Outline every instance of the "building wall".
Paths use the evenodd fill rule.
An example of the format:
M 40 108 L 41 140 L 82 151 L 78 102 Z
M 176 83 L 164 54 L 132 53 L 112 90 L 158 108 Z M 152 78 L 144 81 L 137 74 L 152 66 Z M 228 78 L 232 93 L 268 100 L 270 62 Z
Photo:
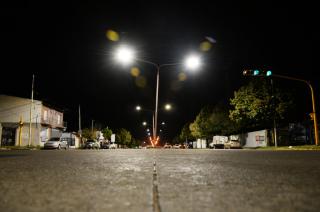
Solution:
M 0 146 L 1 146 L 2 132 L 2 126 L 0 121 Z
M 18 123 L 21 117 L 24 123 L 29 123 L 30 121 L 30 111 L 31 101 L 30 99 L 1 95 L 0 96 L 0 122 L 3 123 Z M 32 109 L 32 113 L 31 122 L 34 123 L 40 123 L 41 119 L 41 109 L 42 105 L 41 101 L 35 100 L 34 101 Z
M 30 145 L 35 146 L 43 146 L 45 142 L 41 142 L 40 136 L 41 128 L 41 124 L 32 124 L 31 128 L 32 130 L 31 136 L 31 140 Z M 21 146 L 27 146 L 29 143 L 29 124 L 24 124 L 21 129 Z M 20 127 L 18 127 L 16 128 L 15 145 L 18 146 L 19 146 L 20 140 Z
M 43 126 L 40 124 L 32 124 L 32 128 L 31 126 L 32 132 L 31 136 L 31 141 L 30 145 L 34 146 L 38 146 L 42 147 L 46 141 L 52 137 L 60 137 L 63 131 L 55 130 L 47 126 Z M 27 146 L 29 143 L 29 124 L 24 124 L 21 129 L 21 146 Z M 20 126 L 16 128 L 15 145 L 19 146 L 20 139 L 19 141 Z
M 0 139 L 2 139 L 2 135 L 3 127 L 9 127 L 15 130 L 15 145 L 19 145 L 20 140 L 19 139 L 20 128 L 19 125 L 20 119 L 23 123 L 21 134 L 21 146 L 25 146 L 28 145 L 29 141 L 30 112 L 31 100 L 29 99 L 17 97 L 12 96 L 0 95 Z M 43 146 L 45 141 L 47 141 L 53 134 L 56 136 L 60 136 L 62 132 L 63 126 L 63 113 L 47 107 L 43 106 L 41 101 L 34 100 L 32 108 L 32 112 L 31 123 L 32 134 L 31 145 L 36 146 Z M 46 112 L 46 118 L 43 116 Z M 52 130 L 56 128 L 56 130 Z
M 41 112 L 41 123 L 51 125 L 53 129 L 54 128 L 63 128 L 63 113 L 60 112 L 50 108 L 43 106 Z

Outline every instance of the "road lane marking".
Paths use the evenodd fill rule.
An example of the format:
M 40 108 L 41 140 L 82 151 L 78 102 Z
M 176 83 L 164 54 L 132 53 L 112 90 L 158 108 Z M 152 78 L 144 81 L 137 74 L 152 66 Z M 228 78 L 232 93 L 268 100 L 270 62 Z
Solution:
M 161 210 L 159 200 L 158 183 L 157 178 L 157 174 L 156 163 L 154 160 L 153 165 L 153 212 L 161 212 Z

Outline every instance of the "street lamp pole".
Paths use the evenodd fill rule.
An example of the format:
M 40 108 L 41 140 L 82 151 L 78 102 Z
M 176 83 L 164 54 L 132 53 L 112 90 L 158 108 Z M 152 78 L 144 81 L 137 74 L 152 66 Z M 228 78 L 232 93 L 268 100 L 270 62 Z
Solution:
M 160 71 L 161 68 L 167 66 L 174 66 L 183 64 L 181 63 L 172 63 L 164 64 L 160 65 L 153 62 L 141 59 L 137 59 L 137 58 L 134 60 L 146 63 L 152 65 L 156 67 L 156 87 L 155 104 L 154 120 L 153 135 L 153 139 L 156 140 L 157 138 L 157 132 L 158 108 L 159 90 Z
M 159 86 L 159 79 L 160 67 L 161 66 L 157 65 L 157 70 L 156 85 L 156 93 L 155 108 L 155 113 L 154 117 L 155 115 L 154 130 L 153 134 L 154 136 L 154 141 L 157 137 L 157 126 L 158 110 L 158 102 Z
M 152 127 L 153 131 L 153 135 L 155 135 L 155 114 L 153 111 L 152 115 L 152 119 L 153 129 Z
M 92 118 L 91 129 L 91 133 L 93 137 L 93 124 L 94 120 Z
M 171 66 L 180 65 L 183 63 L 176 63 L 162 64 L 160 65 L 156 63 L 146 60 L 134 57 L 134 51 L 126 46 L 121 46 L 117 51 L 115 55 L 115 59 L 122 62 L 127 65 L 133 61 L 138 61 L 146 63 L 152 65 L 156 67 L 156 93 L 154 117 L 153 138 L 155 141 L 157 138 L 157 129 L 158 109 L 159 87 L 159 81 L 160 69 L 165 66 Z M 186 58 L 185 65 L 191 69 L 195 69 L 196 68 L 200 65 L 201 61 L 200 62 L 199 56 L 194 55 L 190 55 L 187 59 Z
M 155 105 L 154 122 L 154 126 L 153 139 L 156 140 L 157 138 L 157 132 L 158 114 L 158 108 L 159 90 L 160 72 L 160 71 L 162 67 L 170 66 L 173 66 L 182 65 L 182 63 L 171 63 L 158 65 L 158 64 L 146 60 L 140 59 L 135 59 L 135 60 L 150 64 L 156 67 L 156 86 Z M 190 64 L 187 65 L 190 66 Z

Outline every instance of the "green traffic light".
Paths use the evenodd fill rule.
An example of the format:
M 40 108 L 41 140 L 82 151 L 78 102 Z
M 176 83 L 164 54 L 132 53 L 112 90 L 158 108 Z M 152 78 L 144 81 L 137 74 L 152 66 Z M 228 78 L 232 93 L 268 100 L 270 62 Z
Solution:
M 258 70 L 254 70 L 253 76 L 254 75 L 255 76 L 259 75 L 260 71 Z
M 272 71 L 270 70 L 269 69 L 266 73 L 266 76 L 271 76 L 272 75 Z

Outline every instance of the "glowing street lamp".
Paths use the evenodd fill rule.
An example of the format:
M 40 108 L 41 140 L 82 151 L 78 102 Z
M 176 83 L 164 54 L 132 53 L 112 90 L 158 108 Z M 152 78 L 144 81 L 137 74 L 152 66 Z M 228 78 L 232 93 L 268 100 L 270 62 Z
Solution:
M 188 56 L 185 60 L 185 65 L 188 70 L 192 70 L 193 71 L 198 69 L 201 65 L 201 60 L 199 56 L 194 54 L 195 55 L 192 55 Z
M 129 65 L 130 64 L 134 61 L 135 55 L 134 50 L 129 47 L 124 45 L 117 49 L 114 56 L 115 56 L 115 60 L 125 65 Z
M 171 110 L 172 106 L 170 104 L 166 104 L 165 106 L 165 110 Z
M 144 125 L 142 126 L 146 126 L 147 124 L 147 122 L 145 120 L 142 124 Z
M 136 106 L 136 110 L 139 111 L 141 110 L 141 106 L 137 105 L 139 106 Z

